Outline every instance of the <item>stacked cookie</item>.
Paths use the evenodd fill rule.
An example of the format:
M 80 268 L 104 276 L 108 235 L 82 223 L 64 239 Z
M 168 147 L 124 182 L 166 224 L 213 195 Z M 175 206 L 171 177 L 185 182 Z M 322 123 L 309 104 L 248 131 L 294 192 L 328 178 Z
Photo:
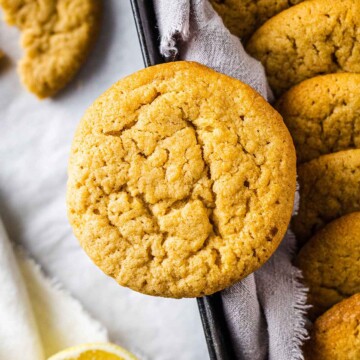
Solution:
M 310 340 L 305 347 L 305 359 L 331 360 L 356 360 L 360 359 L 360 342 L 359 338 L 360 322 L 360 294 L 357 294 L 337 304 L 324 314 L 317 319 L 312 330 Z
M 298 214 L 294 217 L 292 227 L 302 247 L 297 258 L 297 264 L 303 271 L 305 281 L 310 288 L 309 300 L 313 307 L 310 312 L 311 319 L 319 317 L 314 326 L 311 343 L 311 351 L 307 351 L 307 359 L 359 359 L 359 353 L 350 349 L 360 343 L 359 326 L 359 295 L 346 299 L 360 292 L 360 76 L 360 0 L 312 0 L 293 6 L 270 19 L 256 31 L 247 43 L 248 52 L 263 63 L 268 76 L 269 83 L 278 99 L 275 106 L 283 118 L 291 133 L 296 147 L 300 190 L 300 204 Z M 329 341 L 336 338 L 337 345 L 329 345 Z M 348 335 L 351 327 L 352 335 Z
M 320 75 L 331 73 L 349 72 L 360 73 L 360 34 L 358 30 L 360 23 L 360 2 L 356 0 L 312 0 L 303 2 L 288 9 L 273 17 L 255 32 L 247 44 L 247 51 L 264 65 L 270 85 L 277 96 L 281 95 L 293 86 L 304 80 Z
M 280 12 L 305 0 L 259 0 L 255 1 L 251 0 L 210 0 L 210 2 L 214 8 L 222 18 L 225 25 L 230 31 L 233 34 L 241 38 L 241 40 L 246 42 L 253 33 L 258 28 L 269 19 Z

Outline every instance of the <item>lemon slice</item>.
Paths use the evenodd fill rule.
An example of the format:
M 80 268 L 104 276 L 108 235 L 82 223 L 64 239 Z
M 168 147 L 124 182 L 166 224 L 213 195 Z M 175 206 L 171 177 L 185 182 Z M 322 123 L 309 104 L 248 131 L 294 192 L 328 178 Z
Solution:
M 93 343 L 89 344 L 84 344 L 68 348 L 48 358 L 48 360 L 138 360 L 135 356 L 123 348 L 119 346 L 109 343 Z

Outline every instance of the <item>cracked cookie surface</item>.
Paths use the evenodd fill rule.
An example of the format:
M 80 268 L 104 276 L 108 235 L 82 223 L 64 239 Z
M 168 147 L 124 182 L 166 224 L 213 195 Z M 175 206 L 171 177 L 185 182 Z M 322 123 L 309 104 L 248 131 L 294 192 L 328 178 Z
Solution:
M 360 2 L 356 0 L 313 0 L 301 3 L 284 11 L 272 18 L 256 31 L 247 44 L 247 51 L 264 65 L 270 85 L 276 94 L 280 95 L 294 85 L 306 79 L 323 74 L 341 72 L 347 72 L 360 73 L 360 34 L 358 30 L 360 26 Z
M 344 216 L 335 220 L 327 225 L 308 241 L 301 250 L 297 258 L 297 264 L 302 271 L 306 285 L 309 286 L 309 303 L 315 306 L 310 311 L 312 315 L 317 316 L 321 314 L 335 304 L 354 294 L 360 292 L 360 212 L 356 212 Z
M 305 0 L 256 0 L 258 1 L 250 0 L 210 0 L 210 2 L 216 11 L 221 17 L 225 25 L 230 31 L 233 34 L 245 41 L 249 39 L 253 32 L 264 23 L 264 22 L 280 12 Z
M 357 294 L 337 304 L 316 320 L 310 335 L 310 339 L 305 346 L 305 360 L 356 360 L 360 359 L 360 294 Z
M 68 83 L 75 75 L 85 60 L 98 31 L 101 12 L 101 0 L 46 0 L 42 1 L 32 0 L 0 0 L 0 5 L 4 11 L 5 19 L 8 24 L 18 27 L 21 31 L 21 44 L 24 50 L 24 56 L 19 63 L 19 72 L 22 82 L 26 88 L 40 98 L 45 98 L 54 95 Z
M 323 155 L 353 148 L 360 148 L 360 74 L 340 73 L 320 76 L 304 81 L 292 88 L 279 99 L 275 106 L 283 118 L 294 140 L 299 164 L 308 161 Z
M 303 243 L 328 223 L 335 219 L 352 212 L 360 211 L 360 149 L 352 149 L 322 156 L 298 167 L 298 179 L 300 186 L 300 204 L 298 214 L 293 218 L 292 227 L 299 241 Z
M 69 219 L 82 246 L 95 263 L 106 273 L 123 285 L 147 294 L 171 297 L 195 297 L 216 292 L 238 281 L 261 266 L 276 249 L 286 230 L 291 216 L 295 187 L 295 152 L 290 135 L 279 114 L 259 95 L 245 84 L 196 63 L 186 62 L 175 62 L 147 68 L 116 83 L 89 108 L 79 126 L 75 136 L 70 157 L 67 199 Z

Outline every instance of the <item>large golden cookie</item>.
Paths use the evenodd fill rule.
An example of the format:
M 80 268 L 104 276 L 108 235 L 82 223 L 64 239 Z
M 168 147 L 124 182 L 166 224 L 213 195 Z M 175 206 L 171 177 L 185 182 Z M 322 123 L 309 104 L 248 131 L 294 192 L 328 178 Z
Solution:
M 294 140 L 299 164 L 326 154 L 353 148 L 360 148 L 360 74 L 340 73 L 320 76 L 306 80 L 291 89 L 281 97 L 275 106 L 282 116 Z
M 334 306 L 323 315 L 318 318 L 311 333 L 311 340 L 306 344 L 305 359 L 308 360 L 360 360 L 360 294 L 356 294 Z
M 210 2 L 214 8 L 222 18 L 225 25 L 230 31 L 230 32 L 246 41 L 253 33 L 258 28 L 267 20 L 275 15 L 291 6 L 303 1 L 305 0 L 256 0 L 258 1 L 250 0 L 210 0 Z
M 312 314 L 319 315 L 335 304 L 348 297 L 360 291 L 360 212 L 356 212 L 344 216 L 332 222 L 326 226 L 307 242 L 301 250 L 297 258 L 297 264 L 302 270 L 305 282 L 309 287 L 310 291 L 309 296 L 309 301 L 314 307 L 311 312 Z
M 306 79 L 322 74 L 341 72 L 351 72 L 360 73 L 360 31 L 360 0 L 314 0 L 312 1 L 305 1 L 282 12 L 269 20 L 253 34 L 247 45 L 248 52 L 262 62 L 265 68 L 270 85 L 278 96 L 294 85 Z
M 279 114 L 259 95 L 247 85 L 196 63 L 176 62 L 151 67 L 136 73 L 118 82 L 102 95 L 87 111 L 76 132 L 70 159 L 67 201 L 69 217 L 76 236 L 87 253 L 102 270 L 123 285 L 147 294 L 171 297 L 193 297 L 216 292 L 238 281 L 261 266 L 277 248 L 286 231 L 292 210 L 295 188 L 295 153 L 291 137 Z
M 0 4 L 4 11 L 5 19 L 10 25 L 14 25 L 22 31 L 21 43 L 25 53 L 19 64 L 19 72 L 23 83 L 27 89 L 41 98 L 52 96 L 65 86 L 75 75 L 84 61 L 97 34 L 100 20 L 101 0 L 0 0 Z
M 360 211 L 360 149 L 348 150 L 322 156 L 298 167 L 298 178 L 300 186 L 300 205 L 298 213 L 294 218 L 293 223 L 293 229 L 298 238 L 301 242 L 305 241 L 328 223 L 335 219 L 352 212 Z

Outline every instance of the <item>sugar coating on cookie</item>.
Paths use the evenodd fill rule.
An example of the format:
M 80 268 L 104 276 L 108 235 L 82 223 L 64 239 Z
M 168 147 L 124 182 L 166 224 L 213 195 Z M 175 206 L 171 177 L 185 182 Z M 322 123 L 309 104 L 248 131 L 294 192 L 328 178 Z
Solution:
M 101 0 L 46 0 L 42 1 L 32 0 L 0 0 L 0 6 L 4 9 L 5 20 L 11 25 L 18 27 L 22 31 L 21 44 L 24 50 L 24 55 L 19 64 L 19 71 L 21 79 L 25 87 L 40 98 L 45 98 L 54 95 L 68 83 L 75 75 L 85 60 L 98 32 L 101 12 Z
M 305 283 L 310 288 L 309 297 L 309 302 L 315 307 L 310 311 L 313 315 L 318 316 L 335 304 L 348 297 L 356 293 L 360 292 L 360 212 L 356 212 L 344 216 L 335 220 L 327 225 L 308 241 L 301 250 L 297 258 L 296 262 L 303 273 Z
M 303 1 L 305 0 L 260 0 L 256 1 L 250 0 L 210 0 L 210 2 L 216 11 L 221 17 L 225 25 L 230 31 L 233 34 L 246 41 L 253 33 L 258 28 L 268 19 L 291 6 Z
M 299 241 L 303 242 L 307 240 L 325 225 L 335 219 L 352 212 L 360 211 L 360 149 L 348 150 L 322 156 L 298 167 L 298 179 L 300 186 L 300 204 L 298 214 L 293 218 L 292 227 Z
M 259 95 L 245 84 L 198 64 L 189 62 L 176 62 L 151 67 L 136 73 L 118 82 L 102 95 L 87 111 L 76 132 L 70 157 L 67 199 L 69 219 L 82 246 L 95 263 L 106 273 L 123 285 L 147 294 L 171 297 L 194 297 L 216 292 L 238 281 L 261 266 L 275 250 L 286 231 L 292 210 L 295 188 L 295 153 L 291 137 L 279 114 Z
M 260 28 L 256 31 L 247 44 L 247 49 L 249 53 L 262 62 L 265 68 L 270 85 L 276 94 L 280 95 L 294 85 L 306 79 L 322 74 L 341 72 L 360 73 L 360 34 L 357 30 L 360 26 L 360 2 L 356 0 L 315 0 L 311 1 L 305 1 L 282 12 L 269 20 Z
M 310 340 L 305 347 L 305 360 L 356 360 L 360 359 L 360 294 L 357 294 L 337 304 L 316 320 L 310 336 Z
M 296 148 L 298 163 L 306 162 L 323 155 L 353 148 L 360 148 L 360 74 L 340 73 L 315 77 L 304 81 L 292 88 L 281 97 L 274 106 L 282 116 L 293 138 Z

